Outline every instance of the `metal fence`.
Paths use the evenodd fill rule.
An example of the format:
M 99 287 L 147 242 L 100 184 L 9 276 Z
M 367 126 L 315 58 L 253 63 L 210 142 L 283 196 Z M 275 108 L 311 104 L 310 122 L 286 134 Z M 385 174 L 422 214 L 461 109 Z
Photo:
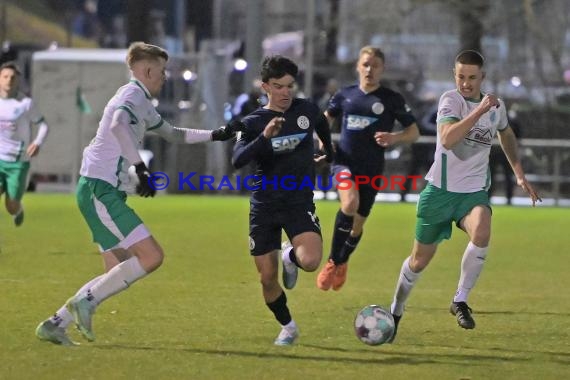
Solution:
M 527 179 L 535 186 L 543 197 L 547 197 L 552 199 L 552 204 L 556 206 L 561 205 L 563 199 L 570 199 L 570 140 L 560 139 L 549 139 L 523 138 L 519 140 L 519 151 L 523 167 L 525 171 Z M 436 138 L 432 136 L 421 136 L 415 144 L 436 144 Z M 403 150 L 399 155 L 387 155 L 387 158 L 394 157 L 402 158 L 405 162 L 408 158 Z M 401 165 L 392 165 L 388 167 L 394 171 L 401 171 Z M 496 139 L 493 144 L 498 146 L 498 142 Z

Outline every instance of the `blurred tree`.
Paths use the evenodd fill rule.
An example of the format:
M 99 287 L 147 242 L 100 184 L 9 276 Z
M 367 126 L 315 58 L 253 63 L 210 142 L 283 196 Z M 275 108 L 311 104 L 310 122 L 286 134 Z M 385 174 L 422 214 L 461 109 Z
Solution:
M 198 0 L 194 0 L 192 1 L 188 1 L 186 9 L 187 15 L 187 21 L 188 25 L 194 32 L 195 39 L 194 44 L 196 50 L 200 50 L 200 44 L 202 40 L 213 38 L 213 29 L 214 7 L 214 1 Z
M 65 46 L 72 47 L 73 43 L 72 38 L 73 33 L 72 32 L 72 23 L 73 17 L 77 7 L 76 6 L 69 6 L 68 1 L 64 0 L 49 0 L 48 3 L 53 9 L 63 10 L 62 15 L 63 13 L 63 22 L 66 32 L 66 39 Z
M 563 74 L 562 55 L 564 51 L 564 45 L 570 19 L 569 13 L 570 7 L 567 0 L 524 0 L 523 5 L 526 24 L 531 33 L 531 46 L 533 53 L 533 57 L 536 68 L 536 73 L 541 80 L 542 84 L 554 83 L 559 84 L 563 84 Z M 546 60 L 549 59 L 554 70 L 545 70 Z M 554 75 L 549 77 L 545 71 L 554 71 Z
M 469 1 L 457 0 L 439 0 L 456 13 L 459 20 L 459 51 L 469 49 L 476 50 L 482 52 L 482 47 L 481 40 L 486 33 L 484 21 L 486 18 L 491 4 L 489 0 L 473 0 Z
M 506 0 L 500 3 L 502 7 L 500 11 L 506 30 L 506 38 L 508 42 L 509 49 L 509 53 L 506 58 L 506 65 L 511 71 L 510 75 L 525 76 L 527 68 L 527 57 L 529 34 L 524 15 L 523 3 L 519 0 Z
M 327 37 L 325 51 L 325 56 L 328 60 L 332 57 L 336 56 L 336 54 L 338 43 L 339 13 L 339 6 L 340 0 L 329 0 L 330 12 L 330 18 L 326 34 Z
M 451 5 L 457 8 L 456 9 L 458 16 L 461 21 L 459 24 L 460 29 L 459 33 L 460 45 L 460 50 L 472 49 L 482 52 L 481 40 L 486 33 L 485 27 L 483 23 L 487 15 L 490 5 L 490 0 L 479 0 L 466 2 L 461 0 L 453 0 Z

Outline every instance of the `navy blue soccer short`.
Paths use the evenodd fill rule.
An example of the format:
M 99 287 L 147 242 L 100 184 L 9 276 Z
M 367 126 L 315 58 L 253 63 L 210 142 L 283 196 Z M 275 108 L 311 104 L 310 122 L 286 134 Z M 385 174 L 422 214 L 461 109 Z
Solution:
M 255 205 L 251 205 L 250 210 L 250 219 L 249 242 L 251 255 L 255 256 L 259 256 L 281 248 L 281 233 L 283 229 L 290 240 L 301 233 L 308 232 L 314 232 L 321 236 L 321 230 L 318 217 L 315 213 L 315 205 L 311 203 L 304 205 L 295 205 L 288 208 L 279 210 L 263 208 Z

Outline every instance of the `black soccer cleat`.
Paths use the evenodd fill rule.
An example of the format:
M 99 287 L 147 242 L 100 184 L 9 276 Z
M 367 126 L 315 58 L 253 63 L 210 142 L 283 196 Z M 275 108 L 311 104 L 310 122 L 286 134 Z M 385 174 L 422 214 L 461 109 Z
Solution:
M 399 316 L 392 314 L 394 321 L 394 331 L 391 337 L 391 338 L 385 343 L 392 344 L 395 339 L 398 329 L 398 327 L 400 320 L 402 317 L 402 315 Z
M 465 329 L 475 329 L 475 322 L 471 315 L 472 309 L 464 302 L 452 302 L 450 306 L 450 313 L 455 316 L 456 316 L 457 320 L 459 326 Z

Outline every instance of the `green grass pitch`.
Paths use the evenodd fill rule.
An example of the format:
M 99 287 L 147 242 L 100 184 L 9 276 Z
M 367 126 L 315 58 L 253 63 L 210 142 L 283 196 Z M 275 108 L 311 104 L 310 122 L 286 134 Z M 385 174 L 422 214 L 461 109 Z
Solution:
M 248 251 L 248 198 L 209 196 L 160 196 L 154 199 L 131 198 L 128 203 L 136 209 L 166 252 L 165 264 L 156 272 L 99 306 L 93 322 L 98 341 L 73 348 L 60 347 L 35 339 L 34 327 L 53 312 L 84 283 L 102 271 L 101 259 L 70 194 L 31 194 L 25 195 L 26 222 L 18 229 L 3 209 L 0 219 L 0 379 L 408 379 L 561 379 L 570 377 L 570 281 L 568 259 L 570 220 L 568 208 L 494 207 L 492 246 L 483 273 L 470 298 L 478 328 L 471 331 L 461 330 L 447 310 L 457 283 L 462 252 L 467 241 L 465 235 L 455 228 L 452 239 L 444 243 L 413 291 L 395 344 L 369 348 L 355 338 L 352 326 L 355 313 L 366 304 L 389 305 L 401 264 L 410 251 L 413 237 L 415 205 L 376 203 L 365 229 L 365 235 L 350 264 L 347 283 L 341 292 L 322 292 L 315 287 L 316 273 L 301 273 L 296 289 L 287 292 L 290 307 L 302 335 L 293 347 L 276 347 L 272 343 L 280 328 L 262 301 L 256 270 Z M 337 203 L 329 201 L 317 202 L 327 253 Z M 72 338 L 82 340 L 72 328 Z

